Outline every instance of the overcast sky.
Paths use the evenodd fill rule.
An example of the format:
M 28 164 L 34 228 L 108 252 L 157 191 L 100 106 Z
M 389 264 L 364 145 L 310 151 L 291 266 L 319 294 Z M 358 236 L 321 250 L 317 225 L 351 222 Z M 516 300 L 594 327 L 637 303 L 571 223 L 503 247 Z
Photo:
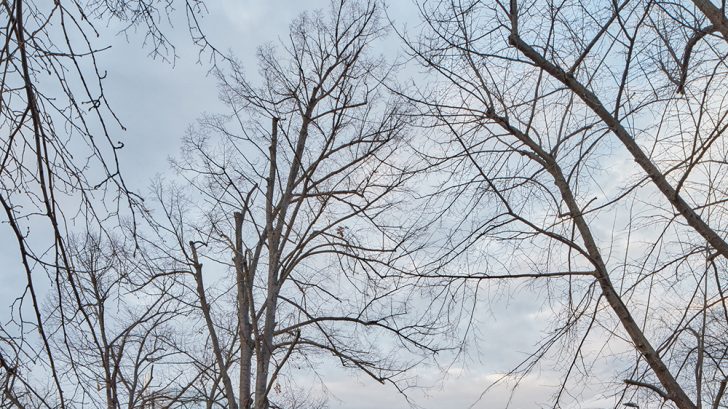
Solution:
M 204 112 L 221 112 L 225 108 L 218 102 L 215 79 L 206 74 L 210 66 L 197 63 L 197 50 L 190 42 L 184 27 L 176 27 L 173 36 L 179 57 L 174 66 L 147 58 L 148 51 L 139 46 L 140 39 L 117 37 L 108 55 L 109 76 L 106 85 L 112 103 L 128 130 L 124 134 L 125 148 L 121 152 L 123 170 L 129 183 L 137 190 L 144 190 L 152 176 L 169 172 L 167 158 L 176 154 L 186 127 Z M 452 366 L 444 380 L 438 368 L 424 367 L 415 372 L 424 385 L 433 385 L 426 391 L 411 391 L 413 402 L 426 408 L 465 408 L 475 403 L 485 387 L 513 364 L 525 358 L 525 353 L 531 350 L 539 335 L 538 314 L 534 303 L 523 300 L 503 301 L 502 307 L 480 314 L 482 341 Z M 290 22 L 302 11 L 327 7 L 327 0 L 225 0 L 211 5 L 203 23 L 210 39 L 220 50 L 231 50 L 251 75 L 256 73 L 256 48 L 265 43 L 275 43 L 287 35 Z M 322 372 L 331 396 L 329 403 L 332 408 L 353 409 L 406 408 L 408 402 L 390 385 L 381 385 L 351 371 L 342 371 L 333 365 Z M 544 402 L 552 391 L 546 386 L 553 386 L 559 382 L 544 375 L 541 379 L 527 379 L 512 408 L 532 408 L 536 402 Z M 390 1 L 388 14 L 403 25 L 414 26 L 419 20 L 411 0 Z M 478 408 L 504 407 L 508 397 L 507 390 L 497 390 L 473 407 Z M 397 41 L 381 42 L 393 48 L 379 51 L 390 56 L 398 51 Z M 449 364 L 446 357 L 442 364 Z
M 218 102 L 215 80 L 206 74 L 210 67 L 197 61 L 197 50 L 190 41 L 182 20 L 176 18 L 176 28 L 170 32 L 179 56 L 174 65 L 149 58 L 139 36 L 108 36 L 116 29 L 109 27 L 105 35 L 112 47 L 100 57 L 100 64 L 109 71 L 105 84 L 107 97 L 127 129 L 116 138 L 124 141 L 125 147 L 120 153 L 125 178 L 133 190 L 144 192 L 154 175 L 169 173 L 168 158 L 176 154 L 186 127 L 204 112 L 220 112 L 225 108 Z M 444 380 L 439 369 L 431 366 L 415 370 L 415 374 L 432 387 L 426 391 L 413 391 L 411 396 L 415 403 L 425 408 L 466 408 L 473 404 L 475 408 L 503 408 L 508 400 L 507 389 L 498 389 L 476 403 L 483 390 L 504 371 L 525 358 L 539 338 L 541 327 L 545 322 L 538 297 L 529 292 L 527 297 L 513 293 L 504 296 L 477 312 L 479 342 L 470 344 L 468 351 L 450 367 Z M 221 50 L 231 50 L 250 73 L 255 73 L 255 55 L 257 46 L 286 37 L 290 21 L 303 11 L 326 7 L 326 0 L 220 0 L 208 2 L 209 14 L 204 17 L 203 24 L 212 43 Z M 360 409 L 406 408 L 408 403 L 391 386 L 378 384 L 364 377 L 331 366 L 323 369 L 322 374 L 332 396 L 330 403 L 331 408 Z M 526 378 L 518 395 L 511 403 L 513 408 L 531 408 L 545 402 L 559 382 L 543 367 L 538 376 Z M 411 0 L 391 0 L 389 14 L 400 24 L 417 25 L 418 17 Z M 6 266 L 13 265 L 17 256 L 15 247 L 5 238 L 0 241 L 0 260 Z M 0 290 L 5 303 L 14 292 L 12 283 Z M 397 41 L 388 41 L 390 48 L 381 50 L 385 54 L 396 53 Z M 583 408 L 603 407 L 596 400 L 581 403 Z M 24 276 L 19 273 L 3 275 L 21 280 Z

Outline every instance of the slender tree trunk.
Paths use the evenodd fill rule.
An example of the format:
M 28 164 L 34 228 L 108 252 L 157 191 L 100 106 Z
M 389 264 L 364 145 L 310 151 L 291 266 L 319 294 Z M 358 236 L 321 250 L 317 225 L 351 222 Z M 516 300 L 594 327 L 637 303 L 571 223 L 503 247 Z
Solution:
M 640 352 L 667 392 L 667 396 L 681 409 L 695 409 L 696 407 L 692 400 L 688 397 L 681 385 L 679 384 L 649 341 L 641 328 L 637 323 L 615 289 L 610 279 L 608 270 L 589 228 L 559 166 L 553 160 L 550 164 L 549 171 L 552 175 L 571 214 L 588 252 L 596 269 L 596 277 L 602 292 L 638 351 Z
M 264 303 L 265 313 L 262 333 L 257 342 L 259 346 L 257 359 L 255 397 L 255 409 L 268 409 L 268 400 L 266 395 L 268 380 L 270 360 L 272 353 L 272 341 L 275 324 L 275 312 L 277 301 L 277 283 L 276 274 L 279 257 L 279 251 L 278 238 L 280 237 L 279 228 L 274 228 L 274 221 L 278 213 L 278 223 L 282 224 L 285 219 L 285 193 L 278 208 L 273 205 L 273 200 L 277 170 L 277 144 L 278 118 L 273 117 L 272 122 L 271 143 L 269 149 L 269 173 L 266 192 L 266 228 L 268 248 L 268 270 L 266 298 Z M 295 157 L 293 166 L 297 166 Z
M 567 206 L 588 253 L 591 262 L 595 268 L 595 276 L 605 297 L 638 351 L 640 352 L 667 392 L 667 396 L 681 409 L 696 409 L 695 405 L 674 377 L 645 335 L 643 331 L 637 323 L 615 289 L 610 279 L 609 272 L 603 259 L 599 248 L 565 177 L 560 167 L 554 158 L 527 135 L 520 130 L 514 127 L 504 118 L 491 113 L 491 118 L 506 130 L 527 145 L 540 159 L 545 168 L 553 178 L 554 182 Z
M 213 348 L 213 352 L 219 368 L 226 396 L 230 409 L 238 409 L 237 403 L 235 399 L 232 383 L 228 374 L 219 340 L 215 329 L 211 314 L 210 307 L 206 297 L 202 274 L 202 265 L 199 261 L 196 248 L 194 243 L 190 241 L 189 245 L 191 250 L 194 270 L 193 274 L 196 282 L 196 288 L 201 308 L 208 330 Z
M 253 351 L 250 319 L 249 315 L 250 311 L 250 301 L 248 297 L 248 290 L 246 287 L 248 281 L 245 262 L 243 258 L 242 231 L 243 219 L 243 213 L 236 212 L 234 215 L 235 221 L 235 264 L 237 284 L 238 312 L 238 320 L 241 356 L 239 376 L 239 409 L 249 409 L 250 407 L 252 372 L 252 359 Z

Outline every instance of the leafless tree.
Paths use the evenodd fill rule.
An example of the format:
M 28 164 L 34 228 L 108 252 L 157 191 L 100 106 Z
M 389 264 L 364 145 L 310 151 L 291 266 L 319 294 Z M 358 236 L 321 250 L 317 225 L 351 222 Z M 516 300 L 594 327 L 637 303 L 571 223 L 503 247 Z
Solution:
M 153 56 L 169 59 L 175 58 L 174 47 L 166 36 L 163 24 L 176 6 L 184 8 L 193 41 L 204 47 L 208 46 L 196 20 L 204 5 L 196 0 L 176 2 L 171 0 L 107 1 L 63 1 L 45 2 L 22 0 L 2 1 L 0 16 L 2 31 L 0 50 L 0 124 L 3 135 L 0 145 L 0 203 L 5 234 L 17 243 L 18 265 L 24 273 L 25 285 L 10 309 L 11 321 L 3 324 L 0 340 L 0 377 L 5 380 L 4 386 L 17 385 L 20 360 L 41 360 L 55 387 L 54 404 L 65 408 L 61 375 L 51 351 L 55 334 L 43 329 L 46 318 L 42 306 L 47 286 L 70 286 L 70 292 L 59 294 L 73 298 L 56 300 L 81 306 L 82 292 L 72 272 L 71 251 L 68 247 L 68 225 L 83 226 L 86 230 L 103 231 L 122 216 L 135 217 L 139 198 L 129 191 L 120 171 L 117 153 L 123 146 L 118 134 L 124 129 L 108 101 L 104 88 L 106 74 L 101 58 L 108 47 L 103 43 L 107 38 L 94 24 L 121 23 L 123 31 L 140 29 Z
M 558 317 L 550 334 L 511 375 L 521 378 L 545 358 L 559 356 L 562 381 L 554 396 L 554 408 L 584 397 L 584 379 L 598 376 L 598 364 L 627 378 L 613 388 L 617 406 L 643 398 L 642 407 L 666 405 L 679 408 L 726 407 L 726 344 L 720 335 L 728 322 L 725 294 L 727 256 L 725 214 L 725 192 L 726 64 L 725 8 L 706 1 L 538 1 L 420 1 L 424 27 L 420 34 L 406 37 L 412 55 L 431 72 L 436 88 L 419 86 L 405 91 L 438 130 L 435 137 L 421 148 L 430 180 L 437 180 L 427 206 L 439 220 L 463 216 L 449 231 L 446 256 L 422 268 L 420 276 L 443 286 L 470 280 L 476 289 L 484 280 L 543 280 Z M 606 350 L 632 351 L 628 360 Z M 468 256 L 467 273 L 455 269 Z
M 67 334 L 57 346 L 59 359 L 68 373 L 74 374 L 63 376 L 82 393 L 70 400 L 86 406 L 94 405 L 107 408 L 143 408 L 186 401 L 187 382 L 195 378 L 186 379 L 183 375 L 186 368 L 178 363 L 178 334 L 175 328 L 190 311 L 175 301 L 174 295 L 178 292 L 174 274 L 169 274 L 154 263 L 136 256 L 118 240 L 107 242 L 95 235 L 87 235 L 73 244 L 74 275 L 77 281 L 83 303 L 79 306 L 54 300 L 51 304 L 55 310 L 50 316 Z M 67 285 L 60 292 L 71 292 Z M 66 295 L 60 300 L 74 300 Z
M 89 234 L 71 239 L 67 246 L 76 287 L 72 288 L 68 281 L 61 281 L 51 297 L 45 303 L 43 328 L 50 334 L 50 351 L 55 360 L 59 381 L 64 389 L 64 405 L 73 407 L 124 408 L 158 407 L 174 404 L 178 406 L 200 400 L 189 385 L 198 380 L 187 372 L 188 367 L 178 345 L 183 339 L 176 327 L 183 325 L 190 310 L 176 301 L 181 290 L 175 281 L 176 275 L 155 264 L 154 260 L 133 256 L 140 251 L 132 240 L 130 244 L 102 234 Z M 3 364 L 13 369 L 4 374 L 6 385 L 2 407 L 56 407 L 61 405 L 48 380 L 52 374 L 44 366 L 43 355 L 22 344 L 8 342 L 8 346 L 17 349 L 19 359 Z M 81 303 L 76 305 L 72 291 L 78 292 Z
M 255 86 L 235 63 L 228 73 L 219 73 L 221 99 L 230 106 L 230 114 L 205 116 L 185 139 L 183 156 L 174 166 L 185 179 L 185 190 L 158 188 L 161 208 L 156 215 L 162 239 L 156 240 L 174 263 L 185 265 L 189 302 L 198 308 L 206 337 L 204 349 L 195 355 L 205 381 L 198 386 L 207 397 L 207 407 L 256 408 L 312 407 L 313 403 L 291 400 L 283 388 L 293 380 L 292 368 L 310 367 L 316 373 L 311 357 L 331 355 L 344 367 L 354 368 L 382 383 L 390 382 L 403 392 L 412 384 L 406 372 L 412 362 L 407 352 L 395 354 L 395 350 L 433 352 L 437 347 L 425 337 L 437 331 L 425 317 L 412 316 L 413 287 L 400 284 L 399 272 L 410 264 L 405 244 L 414 233 L 392 219 L 405 192 L 404 184 L 409 176 L 406 150 L 407 118 L 400 102 L 382 86 L 391 69 L 371 49 L 384 33 L 379 2 L 335 1 L 326 12 L 303 15 L 292 23 L 289 38 L 279 47 L 263 47 L 258 54 L 262 86 Z

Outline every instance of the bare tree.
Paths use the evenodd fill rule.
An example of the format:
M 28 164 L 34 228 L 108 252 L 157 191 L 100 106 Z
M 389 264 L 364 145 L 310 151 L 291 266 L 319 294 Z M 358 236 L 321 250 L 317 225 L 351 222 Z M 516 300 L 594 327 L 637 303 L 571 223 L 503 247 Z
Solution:
M 16 0 L 2 2 L 0 16 L 3 36 L 0 52 L 0 127 L 4 135 L 0 143 L 0 204 L 7 235 L 17 243 L 18 264 L 24 272 L 25 287 L 10 308 L 11 322 L 3 324 L 0 342 L 0 373 L 5 381 L 4 386 L 10 387 L 9 379 L 19 375 L 18 366 L 29 360 L 41 360 L 54 384 L 56 397 L 53 404 L 65 408 L 61 375 L 51 350 L 55 335 L 42 327 L 47 318 L 41 306 L 48 286 L 70 286 L 70 293 L 56 293 L 73 299 L 57 301 L 81 305 L 82 291 L 73 274 L 68 235 L 69 225 L 83 226 L 88 230 L 103 231 L 123 216 L 135 217 L 139 198 L 128 189 L 120 170 L 117 153 L 125 145 L 117 135 L 124 129 L 108 101 L 104 87 L 106 74 L 101 57 L 108 48 L 95 24 L 122 23 L 123 31 L 141 29 L 151 55 L 171 60 L 175 58 L 174 47 L 165 34 L 162 24 L 176 5 L 183 6 L 194 41 L 203 47 L 208 47 L 197 22 L 198 14 L 204 10 L 202 3 L 196 0 L 177 2 L 164 0 L 116 1 L 64 1 L 46 2 Z M 36 331 L 27 331 L 32 324 Z
M 175 281 L 176 275 L 157 266 L 153 261 L 134 256 L 134 243 L 125 243 L 115 238 L 109 239 L 103 234 L 89 234 L 69 240 L 68 248 L 74 277 L 81 304 L 75 304 L 75 298 L 68 294 L 74 290 L 68 282 L 61 281 L 54 295 L 47 300 L 43 328 L 50 334 L 58 335 L 50 338 L 50 349 L 56 365 L 59 380 L 64 389 L 64 404 L 71 407 L 138 408 L 170 406 L 180 407 L 186 403 L 200 400 L 189 386 L 199 380 L 188 372 L 188 367 L 178 344 L 183 341 L 176 327 L 183 326 L 190 309 L 178 303 L 176 294 L 182 291 Z M 48 383 L 49 374 L 43 367 L 43 360 L 32 356 L 25 345 L 8 343 L 12 347 L 18 348 L 20 358 L 5 375 L 5 382 L 20 385 L 6 385 L 4 404 L 10 407 L 54 407 L 60 405 Z
M 69 383 L 76 385 L 83 395 L 72 397 L 71 402 L 81 402 L 85 405 L 97 404 L 106 408 L 139 408 L 184 402 L 187 379 L 183 375 L 186 367 L 178 364 L 178 335 L 175 328 L 190 311 L 175 301 L 175 294 L 181 291 L 176 284 L 175 276 L 149 261 L 136 256 L 118 240 L 107 241 L 95 235 L 88 235 L 73 243 L 74 272 L 80 291 L 83 303 L 79 305 L 68 304 L 72 297 L 64 297 L 66 305 L 58 301 L 51 303 L 55 310 L 50 316 L 67 334 L 57 346 L 59 359 L 64 363 Z M 67 285 L 61 292 L 71 292 Z
M 726 343 L 714 337 L 728 322 L 724 272 L 728 258 L 725 219 L 725 143 L 722 134 L 726 127 L 724 10 L 708 2 L 598 2 L 568 1 L 512 2 L 452 1 L 420 2 L 425 27 L 419 36 L 407 39 L 412 55 L 435 76 L 439 88 L 406 92 L 440 131 L 423 150 L 428 171 L 448 173 L 429 200 L 436 217 L 465 215 L 450 233 L 445 256 L 422 270 L 421 276 L 442 285 L 465 281 L 524 279 L 545 280 L 557 318 L 554 329 L 529 359 L 515 369 L 513 375 L 524 376 L 541 360 L 568 351 L 572 356 L 562 368 L 562 381 L 554 396 L 554 408 L 582 395 L 584 380 L 596 375 L 595 364 L 627 370 L 622 386 L 615 388 L 617 406 L 632 402 L 636 390 L 645 401 L 682 408 L 725 407 Z M 485 272 L 463 273 L 452 270 L 463 255 L 476 256 Z M 634 352 L 630 360 L 604 354 L 609 349 L 626 350 L 625 342 Z
M 383 87 L 390 68 L 372 53 L 372 46 L 384 33 L 379 2 L 336 1 L 327 12 L 303 15 L 292 23 L 289 38 L 280 48 L 264 47 L 258 55 L 262 86 L 254 86 L 236 63 L 229 74 L 219 73 L 221 98 L 231 107 L 230 114 L 204 117 L 186 138 L 183 158 L 174 164 L 186 181 L 186 191 L 158 190 L 163 211 L 156 215 L 163 238 L 175 244 L 165 251 L 178 263 L 188 265 L 187 286 L 200 312 L 207 338 L 208 356 L 198 354 L 198 368 L 205 368 L 203 392 L 207 397 L 207 407 L 254 408 L 313 407 L 315 403 L 295 401 L 281 387 L 292 381 L 291 368 L 309 367 L 316 372 L 310 356 L 332 355 L 343 367 L 356 368 L 381 383 L 390 382 L 403 392 L 412 384 L 405 371 L 412 365 L 407 353 L 393 354 L 397 349 L 435 351 L 435 346 L 424 337 L 438 329 L 413 316 L 408 303 L 416 297 L 397 279 L 409 263 L 405 244 L 413 234 L 391 218 L 403 196 L 408 164 L 405 149 L 407 122 L 400 102 Z

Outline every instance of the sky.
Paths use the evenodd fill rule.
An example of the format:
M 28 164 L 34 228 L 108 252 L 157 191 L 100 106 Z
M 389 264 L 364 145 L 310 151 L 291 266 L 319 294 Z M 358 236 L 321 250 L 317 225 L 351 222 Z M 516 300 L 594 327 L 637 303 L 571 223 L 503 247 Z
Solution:
M 123 135 L 126 146 L 121 152 L 123 170 L 133 189 L 144 190 L 153 175 L 169 173 L 167 158 L 176 154 L 186 128 L 204 112 L 221 112 L 224 108 L 218 100 L 215 79 L 207 74 L 208 66 L 197 62 L 197 50 L 190 42 L 183 27 L 176 27 L 174 34 L 179 59 L 173 65 L 160 61 L 150 61 L 145 49 L 139 47 L 139 38 L 116 37 L 113 46 L 107 56 L 109 75 L 106 85 L 112 105 L 128 130 Z M 425 408 L 466 408 L 472 405 L 476 408 L 504 407 L 509 395 L 507 389 L 500 389 L 478 401 L 484 389 L 514 362 L 520 361 L 537 340 L 540 327 L 535 304 L 525 300 L 516 300 L 487 315 L 487 324 L 480 327 L 484 333 L 498 336 L 485 336 L 481 344 L 473 347 L 483 350 L 470 352 L 453 364 L 444 377 L 439 368 L 427 367 L 415 371 L 424 384 L 433 387 L 411 392 L 413 402 Z M 203 23 L 211 42 L 221 50 L 231 50 L 250 74 L 255 72 L 255 49 L 266 43 L 274 43 L 287 34 L 289 23 L 301 12 L 326 7 L 326 0 L 225 0 L 209 6 L 209 15 L 205 16 Z M 406 408 L 409 403 L 390 385 L 382 385 L 364 376 L 332 366 L 322 371 L 330 396 L 329 404 L 332 409 Z M 512 404 L 514 408 L 531 408 L 537 402 L 544 402 L 552 392 L 550 388 L 556 381 L 545 377 L 541 379 L 529 378 Z M 417 11 L 409 0 L 390 1 L 388 14 L 402 25 L 417 25 Z M 397 53 L 396 42 L 387 42 L 395 47 L 391 50 L 379 50 L 385 54 Z
M 197 49 L 191 42 L 182 20 L 174 17 L 175 27 L 169 31 L 179 57 L 173 64 L 150 58 L 139 34 L 114 35 L 114 27 L 101 28 L 102 36 L 112 47 L 99 56 L 100 64 L 109 71 L 105 84 L 107 98 L 127 130 L 115 130 L 113 138 L 124 141 L 125 147 L 120 153 L 122 170 L 132 190 L 144 192 L 154 176 L 170 174 L 168 159 L 176 154 L 185 131 L 204 112 L 222 112 L 224 108 L 217 98 L 216 80 L 208 74 L 209 68 L 205 61 L 197 61 Z M 444 375 L 439 368 L 430 365 L 414 370 L 430 389 L 413 391 L 411 397 L 414 403 L 424 408 L 497 408 L 506 406 L 509 396 L 507 388 L 498 389 L 479 400 L 486 387 L 514 364 L 525 358 L 539 338 L 545 321 L 539 309 L 542 298 L 511 293 L 489 307 L 478 311 L 479 331 L 478 342 L 469 344 L 468 351 L 455 361 L 443 359 Z M 220 50 L 230 50 L 250 73 L 255 73 L 255 55 L 257 47 L 266 43 L 275 43 L 287 34 L 289 24 L 301 11 L 326 7 L 326 0 L 220 0 L 208 3 L 209 11 L 202 23 L 211 42 Z M 321 374 L 331 395 L 329 404 L 332 409 L 391 409 L 408 407 L 408 403 L 392 386 L 379 384 L 361 375 L 332 366 L 323 367 Z M 546 401 L 559 381 L 545 367 L 538 374 L 526 378 L 519 393 L 511 403 L 512 408 L 533 408 Z M 394 0 L 389 2 L 389 14 L 400 25 L 417 25 L 417 12 L 410 0 Z M 17 254 L 6 238 L 0 239 L 0 261 L 11 266 Z M 3 302 L 9 302 L 13 284 L 0 288 Z M 598 408 L 601 402 L 597 399 L 581 403 L 583 408 Z M 384 54 L 396 53 L 397 41 L 386 42 L 394 49 L 381 49 Z
M 105 85 L 112 106 L 128 130 L 122 135 L 128 147 L 120 152 L 130 182 L 141 188 L 148 183 L 142 175 L 152 175 L 168 171 L 168 163 L 164 158 L 175 154 L 179 148 L 180 139 L 189 125 L 204 112 L 214 113 L 223 111 L 224 107 L 218 100 L 215 79 L 209 75 L 209 65 L 206 60 L 198 61 L 198 48 L 191 43 L 182 15 L 178 11 L 173 29 L 168 31 L 177 49 L 178 58 L 173 65 L 162 61 L 153 61 L 147 57 L 149 50 L 139 46 L 142 41 L 139 35 L 118 36 L 111 38 L 112 46 L 105 56 L 109 75 Z M 230 51 L 242 64 L 248 74 L 256 75 L 256 50 L 264 44 L 277 44 L 287 36 L 289 25 L 301 12 L 327 8 L 328 0 L 223 0 L 208 3 L 208 13 L 203 16 L 202 24 L 211 43 L 223 52 Z M 387 13 L 402 27 L 417 24 L 417 10 L 410 0 L 389 1 Z M 392 45 L 391 49 L 380 49 L 384 55 L 398 52 L 396 42 L 381 42 L 383 46 Z

